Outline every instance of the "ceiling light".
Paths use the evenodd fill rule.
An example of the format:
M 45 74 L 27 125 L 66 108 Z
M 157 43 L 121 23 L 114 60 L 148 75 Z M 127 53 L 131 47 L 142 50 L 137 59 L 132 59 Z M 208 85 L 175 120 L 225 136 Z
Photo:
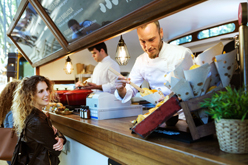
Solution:
M 118 64 L 121 65 L 126 65 L 128 62 L 130 58 L 130 56 L 127 49 L 126 45 L 123 39 L 122 38 L 122 34 L 118 44 L 116 52 L 116 54 L 115 58 Z
M 69 55 L 66 60 L 66 62 L 64 66 L 64 71 L 65 69 L 66 74 L 71 74 L 74 69 L 70 58 L 69 59 Z

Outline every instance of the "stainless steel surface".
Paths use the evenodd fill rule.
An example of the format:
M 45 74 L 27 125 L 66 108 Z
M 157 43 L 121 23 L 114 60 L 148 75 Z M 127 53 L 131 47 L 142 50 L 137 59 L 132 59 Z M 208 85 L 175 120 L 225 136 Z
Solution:
M 239 42 L 240 58 L 240 63 L 241 75 L 242 79 L 241 82 L 243 82 L 246 87 L 248 84 L 248 27 L 245 25 L 241 25 L 239 28 L 239 34 L 240 34 L 239 38 Z

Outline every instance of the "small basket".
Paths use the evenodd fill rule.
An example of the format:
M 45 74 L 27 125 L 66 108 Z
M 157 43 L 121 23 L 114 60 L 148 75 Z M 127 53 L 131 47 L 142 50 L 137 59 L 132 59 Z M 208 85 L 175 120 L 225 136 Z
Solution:
M 233 119 L 222 119 L 217 122 L 216 120 L 215 122 L 216 132 L 220 148 L 222 151 L 230 153 L 238 153 L 236 154 L 248 153 L 248 121 L 247 119 L 242 122 L 241 120 Z

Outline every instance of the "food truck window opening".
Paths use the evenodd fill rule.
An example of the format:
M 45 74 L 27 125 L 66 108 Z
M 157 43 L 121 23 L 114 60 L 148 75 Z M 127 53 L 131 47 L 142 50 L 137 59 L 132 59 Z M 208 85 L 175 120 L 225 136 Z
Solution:
M 238 32 L 238 26 L 239 28 L 238 21 L 239 20 L 234 20 L 236 21 L 232 21 L 220 24 L 199 30 L 179 37 L 173 38 L 173 39 L 168 41 L 168 43 L 178 45 L 186 44 L 188 43 L 197 41 L 210 38 L 217 37 L 219 36 Z
M 184 37 L 171 41 L 170 44 L 177 45 L 184 44 L 182 43 L 187 43 L 192 41 L 192 35 L 189 35 Z
M 216 27 L 204 30 L 202 30 L 202 31 L 198 33 L 198 39 L 202 39 L 211 37 L 218 36 L 222 34 L 224 34 L 232 32 L 235 30 L 235 24 L 233 23 L 228 23 L 230 24 L 223 25 Z

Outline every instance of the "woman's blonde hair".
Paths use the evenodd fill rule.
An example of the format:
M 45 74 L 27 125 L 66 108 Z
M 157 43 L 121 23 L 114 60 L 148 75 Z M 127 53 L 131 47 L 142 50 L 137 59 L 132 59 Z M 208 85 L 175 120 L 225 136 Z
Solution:
M 34 99 L 37 92 L 37 84 L 40 82 L 45 82 L 47 85 L 50 92 L 50 100 L 53 100 L 54 96 L 53 83 L 48 79 L 43 76 L 36 75 L 29 78 L 27 78 L 27 77 L 22 80 L 18 86 L 15 92 L 12 108 L 14 121 L 14 125 L 17 132 L 21 133 L 21 132 L 24 127 L 26 118 L 29 116 L 33 109 L 35 104 Z
M 0 96 L 0 125 L 3 124 L 4 118 L 5 120 L 6 115 L 11 109 L 13 98 L 13 94 L 20 81 L 21 80 L 12 80 L 11 82 L 7 83 L 3 90 L 1 91 Z

